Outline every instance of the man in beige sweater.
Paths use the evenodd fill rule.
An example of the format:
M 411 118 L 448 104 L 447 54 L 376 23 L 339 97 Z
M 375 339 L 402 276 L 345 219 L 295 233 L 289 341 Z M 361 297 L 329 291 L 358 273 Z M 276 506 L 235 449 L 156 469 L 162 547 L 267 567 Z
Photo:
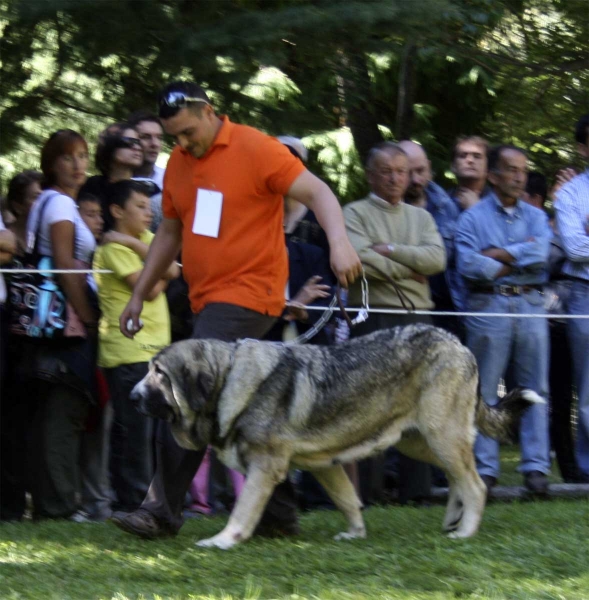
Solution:
M 444 245 L 433 218 L 426 210 L 403 203 L 403 199 L 409 183 L 409 164 L 405 152 L 395 144 L 386 142 L 377 146 L 370 151 L 366 166 L 366 173 L 371 192 L 365 199 L 354 202 L 345 206 L 344 213 L 348 235 L 361 260 L 369 283 L 371 307 L 403 308 L 392 282 L 392 280 L 413 303 L 416 309 L 428 310 L 433 308 L 427 277 L 445 270 L 446 260 Z M 350 288 L 349 304 L 354 307 L 360 304 L 360 287 L 357 283 Z M 374 327 L 375 315 L 371 315 L 367 324 L 373 321 L 370 331 L 399 324 L 398 315 L 387 315 L 394 317 L 394 324 Z M 416 322 L 405 318 L 402 324 Z
M 416 309 L 427 310 L 434 308 L 427 277 L 443 271 L 447 265 L 444 245 L 433 218 L 425 209 L 406 204 L 403 199 L 410 181 L 409 161 L 403 149 L 396 144 L 385 142 L 370 150 L 366 166 L 366 175 L 371 191 L 366 198 L 347 205 L 344 209 L 347 233 L 352 244 L 361 259 L 369 286 L 370 304 L 372 308 L 404 308 L 394 285 Z M 404 503 L 411 501 L 418 502 L 428 498 L 430 490 L 430 465 L 400 456 L 391 448 L 383 458 L 375 458 L 362 461 L 359 468 L 362 499 L 369 504 L 385 501 L 385 477 L 393 471 L 398 479 L 399 500 Z M 353 337 L 386 328 L 420 322 L 433 323 L 429 315 L 371 313 L 369 319 L 352 330 Z M 348 305 L 361 306 L 361 290 L 358 283 L 350 288 Z

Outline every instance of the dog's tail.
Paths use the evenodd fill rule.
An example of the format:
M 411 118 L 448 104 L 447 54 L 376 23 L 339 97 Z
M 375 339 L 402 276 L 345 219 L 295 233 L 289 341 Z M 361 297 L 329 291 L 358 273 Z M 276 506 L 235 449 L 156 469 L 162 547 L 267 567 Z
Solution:
M 514 425 L 519 419 L 525 410 L 534 404 L 544 404 L 545 400 L 535 392 L 529 389 L 515 388 L 500 400 L 498 404 L 492 407 L 486 404 L 483 399 L 479 396 L 476 413 L 475 423 L 480 432 L 485 435 L 496 439 L 500 441 L 508 441 Z

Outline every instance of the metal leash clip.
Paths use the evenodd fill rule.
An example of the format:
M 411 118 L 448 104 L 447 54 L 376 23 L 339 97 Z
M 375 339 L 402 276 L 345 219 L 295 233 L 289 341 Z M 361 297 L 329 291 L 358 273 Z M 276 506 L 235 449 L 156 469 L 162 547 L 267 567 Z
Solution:
M 351 328 L 365 321 L 369 318 L 369 296 L 368 283 L 366 279 L 364 269 L 362 271 L 361 287 L 362 301 L 362 306 L 358 311 L 357 316 L 352 320 L 349 316 L 346 310 L 341 297 L 340 288 L 337 289 L 337 297 L 341 315 L 347 323 L 350 328 Z
M 369 291 L 368 284 L 366 279 L 364 270 L 362 270 L 361 288 L 362 300 L 362 308 L 358 312 L 356 317 L 351 320 L 351 325 L 354 326 L 366 321 L 369 317 Z

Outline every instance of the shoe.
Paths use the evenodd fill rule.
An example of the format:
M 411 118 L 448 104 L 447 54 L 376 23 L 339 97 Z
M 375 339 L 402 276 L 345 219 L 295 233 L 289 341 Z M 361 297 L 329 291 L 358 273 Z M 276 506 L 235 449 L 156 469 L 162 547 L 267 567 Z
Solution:
M 83 511 L 79 510 L 74 513 L 68 517 L 68 520 L 71 521 L 78 523 L 89 523 L 93 522 L 93 521 L 87 513 Z
M 272 522 L 263 522 L 259 523 L 255 530 L 253 535 L 268 538 L 277 538 L 292 537 L 300 534 L 300 528 L 297 520 L 293 521 L 288 521 L 280 522 L 276 521 Z
M 539 495 L 543 495 L 547 494 L 548 490 L 548 481 L 547 476 L 543 473 L 539 471 L 531 471 L 526 473 L 524 477 L 524 484 L 527 490 L 533 494 Z
M 115 525 L 121 529 L 144 539 L 152 539 L 169 537 L 173 537 L 177 535 L 177 531 L 173 530 L 169 527 L 164 525 L 152 514 L 147 510 L 139 508 L 133 512 L 127 513 L 128 512 L 117 511 L 112 514 L 110 519 Z
M 482 480 L 485 485 L 487 491 L 487 495 L 489 493 L 491 489 L 495 487 L 497 483 L 497 478 L 493 476 L 484 474 L 480 476 Z

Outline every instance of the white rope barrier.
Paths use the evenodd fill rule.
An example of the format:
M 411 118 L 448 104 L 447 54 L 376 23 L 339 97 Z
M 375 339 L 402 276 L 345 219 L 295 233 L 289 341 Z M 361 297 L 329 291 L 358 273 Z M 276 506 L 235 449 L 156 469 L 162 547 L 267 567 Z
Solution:
M 427 315 L 461 317 L 520 318 L 540 318 L 573 320 L 578 319 L 589 319 L 589 314 L 585 315 L 567 315 L 569 314 L 556 315 L 547 313 L 543 314 L 509 313 L 462 312 L 442 311 L 415 310 L 376 308 L 369 308 L 366 312 L 376 314 L 404 314 Z M 110 270 L 74 269 L 49 269 L 45 270 L 31 269 L 0 269 L 0 274 L 29 274 L 38 272 L 56 274 L 70 273 L 85 274 L 91 274 L 96 273 L 109 274 L 114 272 Z M 305 310 L 324 311 L 330 310 L 329 307 L 305 306 Z M 346 312 L 359 312 L 367 309 L 359 307 L 346 307 Z

